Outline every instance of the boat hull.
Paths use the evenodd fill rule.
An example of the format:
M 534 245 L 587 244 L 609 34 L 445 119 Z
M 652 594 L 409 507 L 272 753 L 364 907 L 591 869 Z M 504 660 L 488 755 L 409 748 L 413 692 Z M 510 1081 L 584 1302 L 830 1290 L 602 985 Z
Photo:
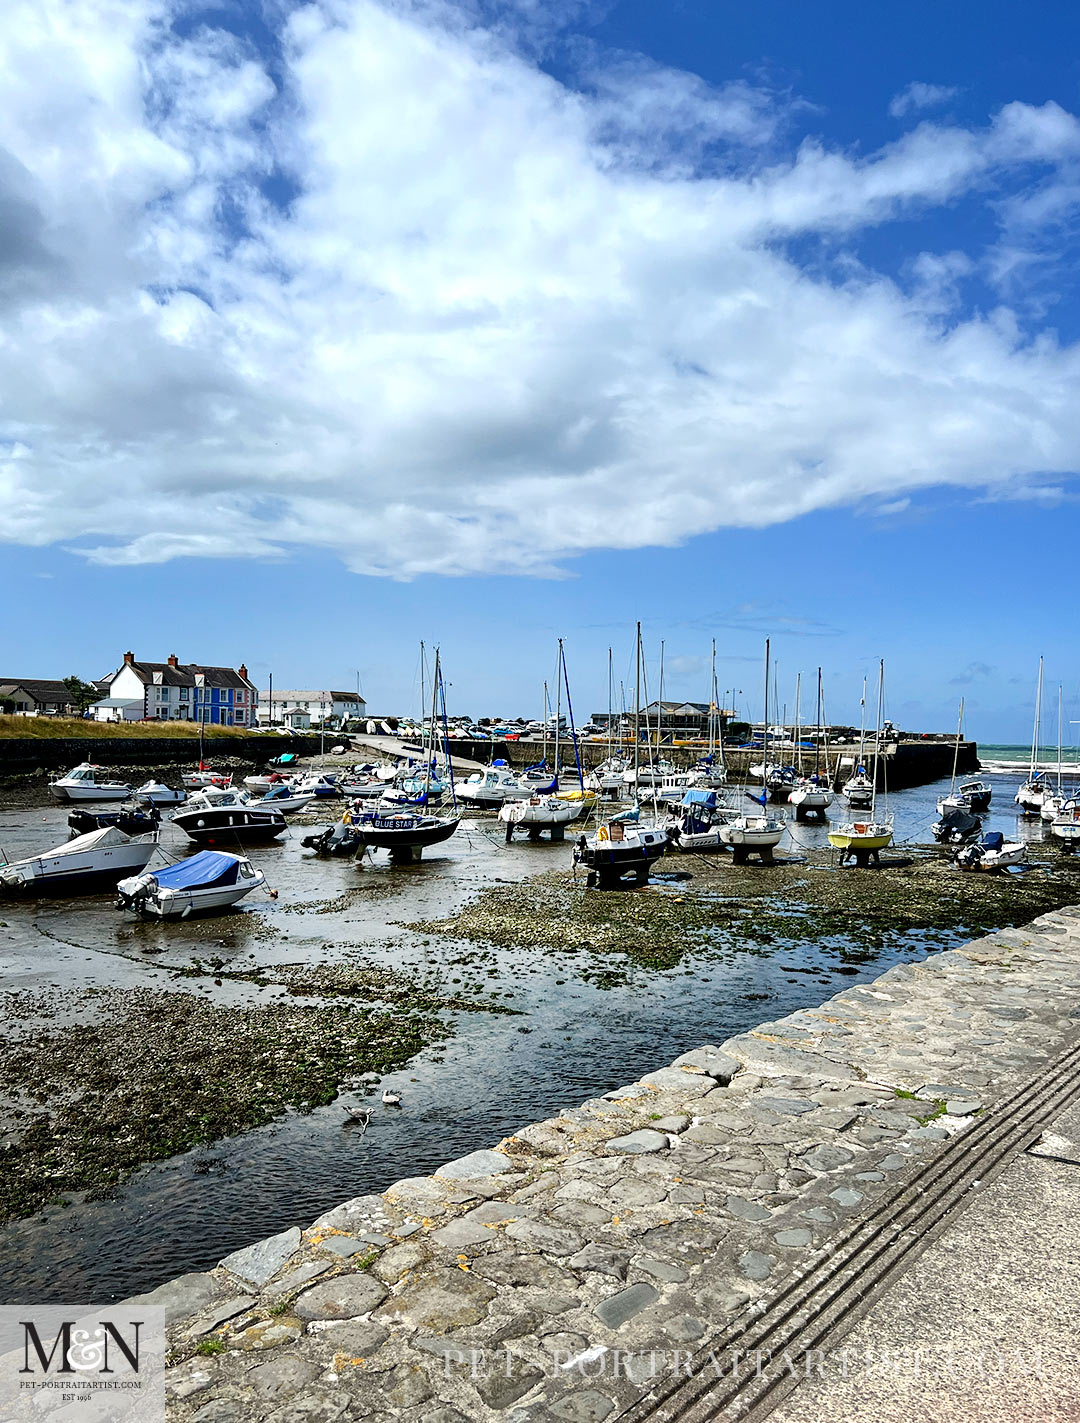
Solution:
M 228 846 L 240 843 L 254 843 L 271 841 L 284 833 L 287 827 L 284 817 L 280 812 L 244 807 L 231 806 L 218 809 L 200 809 L 181 812 L 172 816 L 172 822 L 192 840 L 199 844 Z
M 425 848 L 448 840 L 456 831 L 460 823 L 460 817 L 445 820 L 434 817 L 388 816 L 364 820 L 354 821 L 352 828 L 356 831 L 358 844 L 365 848 L 390 850 L 391 852 Z
M 63 856 L 54 858 L 47 855 L 0 870 L 0 894 L 15 896 L 62 896 L 99 893 L 115 887 L 121 879 L 144 870 L 156 846 L 152 843 L 140 843 L 87 852 L 85 856 Z
M 54 799 L 60 803 L 71 802 L 118 802 L 130 798 L 132 794 L 132 787 L 120 785 L 76 785 L 64 786 L 59 783 L 51 783 L 49 789 Z

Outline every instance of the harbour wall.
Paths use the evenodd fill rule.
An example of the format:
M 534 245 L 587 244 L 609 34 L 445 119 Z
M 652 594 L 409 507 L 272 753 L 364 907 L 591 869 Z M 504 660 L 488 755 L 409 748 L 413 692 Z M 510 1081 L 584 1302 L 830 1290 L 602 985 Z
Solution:
M 893 742 L 884 748 L 878 770 L 879 784 L 898 789 L 927 784 L 952 774 L 955 746 L 955 740 L 918 739 Z M 539 762 L 543 754 L 542 743 L 531 741 L 487 742 L 455 739 L 452 743 L 454 755 L 486 763 L 491 759 L 504 758 L 516 770 Z M 731 782 L 747 780 L 750 763 L 759 764 L 763 756 L 760 748 L 753 751 L 725 749 L 725 758 Z M 692 765 L 703 753 L 705 746 L 671 746 L 666 744 L 653 748 L 654 757 L 662 757 L 681 767 Z M 584 769 L 588 769 L 604 761 L 610 752 L 606 742 L 579 742 L 579 751 Z M 961 742 L 957 762 L 958 773 L 964 777 L 979 770 L 977 742 Z M 851 758 L 851 765 L 841 768 L 842 780 L 851 774 L 858 752 L 857 744 L 829 744 L 829 765 L 835 768 L 839 758 Z M 564 742 L 560 748 L 563 765 L 573 764 L 573 745 Z M 804 751 L 804 768 L 813 769 L 813 755 Z M 626 743 L 618 754 L 633 756 L 633 743 Z M 784 760 L 789 753 L 776 751 L 773 758 Z M 552 765 L 553 747 L 549 742 L 548 761 Z M 644 746 L 639 754 L 643 763 L 647 760 Z
M 0 738 L 0 779 L 68 769 L 84 760 L 106 767 L 194 765 L 199 756 L 200 744 L 198 737 L 111 736 L 86 738 Z M 316 754 L 319 749 L 319 737 L 245 736 L 207 737 L 203 744 L 206 760 L 235 759 L 261 766 L 272 756 L 291 751 L 301 755 Z
M 1077 1016 L 1080 1009 L 1080 906 L 1071 906 L 918 962 L 895 966 L 876 979 L 719 1043 L 691 1049 L 666 1067 L 643 1062 L 641 1077 L 443 1166 L 432 1175 L 407 1177 L 227 1255 L 213 1271 L 186 1275 L 134 1301 L 165 1310 L 173 1352 L 166 1390 L 174 1422 L 247 1417 L 416 1419 L 422 1416 L 473 1423 L 671 1418 L 656 1402 L 701 1370 L 754 1327 L 767 1339 L 791 1320 L 793 1289 L 811 1322 L 850 1277 L 867 1290 L 874 1269 L 887 1284 L 888 1250 L 911 1250 L 1049 1126 L 1080 1093 Z

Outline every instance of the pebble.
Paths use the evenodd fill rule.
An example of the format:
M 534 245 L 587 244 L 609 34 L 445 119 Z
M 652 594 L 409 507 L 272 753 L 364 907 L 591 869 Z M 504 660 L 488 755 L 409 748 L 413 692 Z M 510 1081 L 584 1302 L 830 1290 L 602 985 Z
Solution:
M 658 1299 L 658 1292 L 651 1286 L 645 1283 L 637 1283 L 602 1301 L 594 1309 L 594 1314 L 610 1329 L 617 1329 Z
M 748 1280 L 762 1281 L 770 1276 L 772 1269 L 772 1262 L 769 1256 L 757 1250 L 749 1250 L 740 1256 L 738 1263 L 740 1271 Z

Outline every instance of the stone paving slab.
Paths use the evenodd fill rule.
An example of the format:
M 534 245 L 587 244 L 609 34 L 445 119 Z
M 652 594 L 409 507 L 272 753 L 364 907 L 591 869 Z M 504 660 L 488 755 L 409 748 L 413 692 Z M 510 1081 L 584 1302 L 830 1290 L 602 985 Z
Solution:
M 694 1048 L 666 1067 L 644 1064 L 643 1077 L 424 1176 L 342 1204 L 300 1232 L 289 1230 L 235 1252 L 208 1274 L 184 1277 L 153 1293 L 168 1303 L 174 1360 L 168 1374 L 169 1415 L 180 1423 L 228 1423 L 252 1419 L 312 1423 L 340 1418 L 472 1423 L 613 1420 L 663 1371 L 769 1297 L 793 1271 L 828 1249 L 830 1237 L 879 1204 L 937 1151 L 1061 1049 L 1080 1029 L 1080 906 L 884 973 L 877 980 L 723 1042 Z

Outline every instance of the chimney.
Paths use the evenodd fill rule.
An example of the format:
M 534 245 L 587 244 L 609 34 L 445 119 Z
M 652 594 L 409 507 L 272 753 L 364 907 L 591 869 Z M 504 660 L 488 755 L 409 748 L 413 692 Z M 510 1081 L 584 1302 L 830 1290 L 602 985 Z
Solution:
M 134 661 L 134 654 L 130 651 L 124 652 L 124 665 L 133 665 Z
M 248 670 L 245 664 L 241 663 L 238 669 L 239 676 L 246 681 L 248 680 Z
M 174 668 L 178 667 L 178 659 L 176 654 L 170 654 L 167 660 L 169 667 Z

